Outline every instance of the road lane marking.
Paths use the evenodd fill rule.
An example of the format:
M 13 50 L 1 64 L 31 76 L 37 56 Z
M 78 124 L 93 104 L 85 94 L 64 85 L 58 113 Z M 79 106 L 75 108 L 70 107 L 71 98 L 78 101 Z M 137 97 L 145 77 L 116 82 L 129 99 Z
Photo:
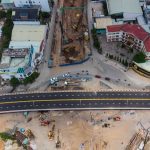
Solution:
M 77 101 L 90 101 L 88 100 L 94 101 L 92 100 L 101 101 L 108 101 L 119 100 L 117 101 L 121 100 L 125 100 L 127 101 L 128 99 L 131 104 L 132 102 L 130 101 L 138 100 L 142 101 L 144 100 L 148 100 L 146 101 L 150 100 L 150 98 L 85 98 L 77 99 L 71 98 L 73 99 L 58 99 L 44 100 L 26 100 L 12 101 L 8 102 L 10 101 L 0 102 L 0 105 L 6 104 L 10 104 L 25 103 L 40 102 L 61 102 L 68 101 L 66 102 Z

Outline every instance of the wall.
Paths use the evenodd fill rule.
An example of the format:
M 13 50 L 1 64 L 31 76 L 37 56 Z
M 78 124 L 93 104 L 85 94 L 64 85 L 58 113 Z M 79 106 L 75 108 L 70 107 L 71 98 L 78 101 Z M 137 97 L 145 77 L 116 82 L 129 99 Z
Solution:
M 16 25 L 40 25 L 40 22 L 38 21 L 14 21 L 12 22 Z

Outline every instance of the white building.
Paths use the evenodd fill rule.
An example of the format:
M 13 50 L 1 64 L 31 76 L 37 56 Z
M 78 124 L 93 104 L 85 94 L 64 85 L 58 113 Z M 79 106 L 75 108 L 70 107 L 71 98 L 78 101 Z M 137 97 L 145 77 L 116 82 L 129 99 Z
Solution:
M 11 40 L 9 47 L 12 48 L 29 48 L 32 44 L 32 46 L 34 49 L 33 55 L 37 57 L 42 58 L 46 42 L 47 28 L 47 26 L 45 25 L 14 25 L 14 27 L 12 31 L 12 35 Z
M 28 6 L 33 5 L 40 5 L 41 6 L 41 10 L 46 12 L 50 12 L 50 8 L 49 5 L 48 0 L 14 0 L 14 3 L 16 7 L 23 7 L 25 5 L 30 5 Z
M 13 5 L 13 3 L 15 7 L 19 7 L 28 6 L 36 5 L 40 6 L 42 11 L 46 12 L 50 12 L 50 8 L 49 5 L 48 0 L 2 0 L 2 2 L 1 2 L 5 9 L 6 8 L 11 8 Z
M 22 79 L 26 77 L 32 73 L 37 64 L 41 62 L 42 59 L 46 41 L 47 30 L 47 26 L 45 25 L 14 25 L 12 32 L 11 43 L 10 41 L 9 48 L 9 54 L 11 51 L 11 57 L 10 54 L 6 56 L 7 51 L 4 51 L 4 53 L 1 60 L 0 70 L 0 74 L 4 75 L 2 77 L 2 78 L 5 77 L 10 78 L 13 76 L 18 77 L 16 78 Z M 27 50 L 26 55 L 22 55 L 24 54 L 24 52 L 19 58 L 17 53 L 24 50 L 24 49 L 28 49 L 28 52 Z
M 124 22 L 125 21 L 136 20 L 136 17 L 142 15 L 142 10 L 140 6 L 140 4 L 138 0 L 106 0 L 107 2 L 107 6 L 109 15 L 114 15 L 118 16 L 119 15 L 123 15 Z
M 124 45 L 128 48 L 131 48 L 135 50 L 144 52 L 146 56 L 146 58 L 145 56 L 146 62 L 142 63 L 137 63 L 133 62 L 133 69 L 140 74 L 149 78 L 150 78 L 150 37 L 149 33 L 146 32 L 140 25 L 136 24 L 125 24 L 121 25 L 117 25 L 107 26 L 106 34 L 107 40 L 107 42 L 116 41 L 121 41 L 123 45 Z
M 22 49 L 8 49 L 4 50 L 3 54 L 2 55 L 0 66 L 0 72 L 1 76 L 4 80 L 9 79 L 14 76 L 20 79 L 22 79 L 30 75 L 32 72 L 33 67 L 31 66 L 32 58 L 32 50 L 31 46 L 28 50 L 28 48 Z
M 9 9 L 13 7 L 14 7 L 14 5 L 13 0 L 1 0 L 1 3 L 4 8 L 5 9 Z

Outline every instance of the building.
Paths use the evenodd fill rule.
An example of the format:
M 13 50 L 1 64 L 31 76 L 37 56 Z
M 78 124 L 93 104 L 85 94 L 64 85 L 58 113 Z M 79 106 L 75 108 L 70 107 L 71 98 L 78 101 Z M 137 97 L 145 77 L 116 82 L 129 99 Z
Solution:
M 0 40 L 2 36 L 2 30 L 4 23 L 4 21 L 0 21 Z
M 107 26 L 112 25 L 112 19 L 109 17 L 102 17 L 101 18 L 97 18 L 93 19 L 95 20 L 94 24 L 95 30 L 96 28 L 97 33 L 103 34 L 107 32 L 106 31 Z
M 12 35 L 10 44 L 9 45 L 10 48 L 28 48 L 32 46 L 34 50 L 33 51 L 34 59 L 35 57 L 38 61 L 42 59 L 43 54 L 45 46 L 46 40 L 47 30 L 47 26 L 45 25 L 14 25 L 14 27 L 12 31 Z
M 150 24 L 150 9 L 146 9 L 148 8 L 144 9 L 144 17 L 147 24 Z
M 14 25 L 12 32 L 12 35 L 8 50 L 5 50 L 2 56 L 0 67 L 0 73 L 2 78 L 5 79 L 9 79 L 14 76 L 18 78 L 18 79 L 22 79 L 32 74 L 32 73 L 37 65 L 42 61 L 44 49 L 45 47 L 46 38 L 47 30 L 47 26 L 45 25 Z
M 116 17 L 122 17 L 124 21 L 131 21 L 136 20 L 136 17 L 140 15 L 142 15 L 142 10 L 140 4 L 138 0 L 106 0 L 107 2 L 107 6 L 109 15 Z
M 30 67 L 31 68 L 32 55 L 33 53 L 32 48 L 28 49 L 27 48 L 25 49 L 8 49 L 4 50 L 3 54 L 2 55 L 0 66 L 0 73 L 4 79 L 9 79 L 13 76 L 18 77 L 16 78 L 23 79 L 25 77 L 29 76 L 32 72 L 32 68 L 27 74 L 27 69 L 28 71 Z
M 40 21 L 38 20 L 39 12 L 40 8 L 39 10 L 39 6 L 35 6 L 31 7 L 20 7 L 22 8 L 18 7 L 14 7 L 12 13 L 12 19 L 14 24 L 32 24 L 30 25 L 35 24 L 40 24 Z
M 1 0 L 1 3 L 4 9 L 9 9 L 14 7 L 14 5 L 13 0 Z
M 150 65 L 149 67 L 150 61 L 150 37 L 149 33 L 146 32 L 140 25 L 136 24 L 125 24 L 121 25 L 117 25 L 107 26 L 106 34 L 107 40 L 107 42 L 116 41 L 121 41 L 127 48 L 131 48 L 135 49 L 139 51 L 143 51 L 146 55 L 146 60 L 148 60 L 144 63 L 140 64 L 134 62 L 134 70 L 138 68 L 138 70 L 142 71 L 141 75 L 142 74 L 146 76 L 150 77 Z
M 17 7 L 22 7 L 26 6 L 30 7 L 36 5 L 36 6 L 40 6 L 41 10 L 42 11 L 46 12 L 50 12 L 51 10 L 49 5 L 49 1 L 47 0 L 2 0 L 1 5 L 2 3 L 3 7 L 7 9 L 8 8 L 13 8 L 14 6 Z

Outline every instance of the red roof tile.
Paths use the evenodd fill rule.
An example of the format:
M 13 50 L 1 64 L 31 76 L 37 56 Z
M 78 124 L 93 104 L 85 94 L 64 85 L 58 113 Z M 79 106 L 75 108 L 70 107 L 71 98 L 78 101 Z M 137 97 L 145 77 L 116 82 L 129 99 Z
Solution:
M 115 25 L 107 26 L 108 33 L 109 32 L 116 32 L 123 31 L 129 33 L 127 34 L 131 34 L 138 38 L 138 39 L 143 41 L 147 52 L 150 52 L 150 37 L 149 33 L 146 32 L 140 25 L 136 24 L 125 24 L 121 25 Z
M 147 36 L 149 35 L 140 25 L 134 24 L 125 24 L 121 29 L 122 31 L 132 34 L 139 39 L 143 41 L 144 41 Z
M 110 25 L 112 26 L 107 26 L 108 33 L 109 32 L 117 32 L 121 31 L 121 29 L 123 25 Z
M 148 37 L 144 42 L 145 47 L 147 52 L 150 52 L 150 37 Z

